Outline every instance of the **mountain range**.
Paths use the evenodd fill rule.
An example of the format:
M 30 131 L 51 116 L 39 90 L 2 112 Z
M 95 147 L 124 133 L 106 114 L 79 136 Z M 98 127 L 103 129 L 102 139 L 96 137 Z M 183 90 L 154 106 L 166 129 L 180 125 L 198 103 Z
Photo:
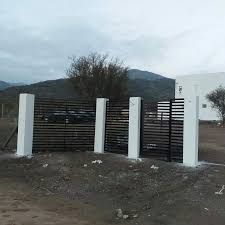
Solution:
M 8 89 L 6 88 L 17 86 L 21 86 L 25 84 L 21 83 L 10 83 L 3 81 L 0 80 L 0 91 L 3 90 Z
M 174 97 L 175 81 L 160 75 L 146 71 L 136 70 L 138 69 L 129 70 L 128 75 L 129 76 L 128 87 L 129 96 L 139 96 L 145 99 L 153 101 L 166 100 Z M 66 79 L 60 79 L 56 80 L 50 80 L 32 84 L 28 85 L 23 85 L 15 86 L 11 84 L 4 82 L 0 82 L 1 87 L 5 90 L 0 91 L 0 99 L 16 99 L 20 93 L 29 93 L 34 94 L 37 96 L 42 96 L 52 98 L 61 98 L 76 97 L 78 96 L 73 87 L 71 83 Z

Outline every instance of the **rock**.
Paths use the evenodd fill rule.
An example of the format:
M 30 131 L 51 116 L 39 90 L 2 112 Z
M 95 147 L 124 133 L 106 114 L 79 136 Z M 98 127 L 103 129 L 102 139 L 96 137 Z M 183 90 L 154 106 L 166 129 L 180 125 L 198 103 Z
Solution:
M 123 215 L 123 219 L 128 219 L 130 217 L 127 215 Z
M 133 218 L 138 218 L 138 216 L 140 215 L 137 214 L 133 215 Z
M 223 191 L 225 190 L 225 185 L 223 185 L 221 189 L 218 191 L 214 193 L 217 195 L 223 195 Z
M 118 209 L 116 210 L 117 216 L 118 218 L 122 218 L 123 217 L 123 213 L 122 209 Z
M 46 168 L 48 167 L 48 164 L 45 164 L 41 167 Z
M 89 165 L 85 164 L 82 166 L 86 168 L 86 167 Z
M 66 181 L 72 180 L 71 179 L 71 178 L 67 176 L 65 176 L 62 178 Z
M 91 164 L 98 164 L 96 163 L 101 164 L 103 163 L 102 160 L 95 160 L 91 162 L 93 163 Z
M 156 170 L 158 170 L 160 168 L 154 165 L 153 166 L 152 164 L 151 169 Z
M 124 215 L 122 209 L 117 209 L 116 212 L 117 217 L 125 220 L 129 218 L 129 215 L 125 214 Z

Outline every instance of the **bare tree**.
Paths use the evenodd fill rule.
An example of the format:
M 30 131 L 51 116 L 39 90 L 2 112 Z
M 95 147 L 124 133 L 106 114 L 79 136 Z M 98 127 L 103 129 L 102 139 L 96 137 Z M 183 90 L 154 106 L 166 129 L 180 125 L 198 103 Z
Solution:
M 115 58 L 111 58 L 107 55 L 102 55 L 97 53 L 93 53 L 87 56 L 77 57 L 71 57 L 71 65 L 67 71 L 67 75 L 69 79 L 72 83 L 76 91 L 83 97 L 91 99 L 98 97 L 104 97 L 114 99 L 120 99 L 127 96 L 128 68 L 124 66 L 122 62 Z
M 219 86 L 219 87 L 208 94 L 207 95 L 206 97 L 208 101 L 212 102 L 211 103 L 212 108 L 216 109 L 221 120 L 222 120 L 223 126 L 225 123 L 225 87 Z

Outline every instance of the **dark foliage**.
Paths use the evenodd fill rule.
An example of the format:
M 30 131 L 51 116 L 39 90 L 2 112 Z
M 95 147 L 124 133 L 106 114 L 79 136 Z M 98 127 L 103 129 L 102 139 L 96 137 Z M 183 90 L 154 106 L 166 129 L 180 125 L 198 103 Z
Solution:
M 73 57 L 70 67 L 67 71 L 67 75 L 69 79 L 80 96 L 90 99 L 93 99 L 97 97 L 103 97 L 113 99 L 121 99 L 127 96 L 128 68 L 123 65 L 118 59 L 110 58 L 106 55 L 102 55 L 95 53 L 93 53 L 87 56 L 77 57 Z
M 216 109 L 221 120 L 222 120 L 223 124 L 225 124 L 225 87 L 219 86 L 221 87 L 219 87 L 213 91 L 209 93 L 206 97 L 211 103 L 212 108 Z

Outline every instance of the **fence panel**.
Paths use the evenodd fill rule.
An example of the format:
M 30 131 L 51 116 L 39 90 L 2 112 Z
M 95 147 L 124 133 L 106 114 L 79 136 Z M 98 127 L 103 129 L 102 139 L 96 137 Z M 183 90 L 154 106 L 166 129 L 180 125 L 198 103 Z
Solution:
M 152 157 L 163 160 L 174 161 L 181 161 L 183 154 L 183 128 L 184 106 L 184 99 L 175 99 L 173 100 L 155 103 L 144 102 L 143 105 L 142 138 L 142 142 L 141 155 L 143 156 Z
M 106 129 L 105 146 L 105 150 L 109 152 L 125 154 L 129 153 L 128 152 L 128 137 L 129 115 L 129 102 L 128 100 L 126 101 L 111 101 L 107 102 L 107 106 L 106 125 Z
M 0 149 L 5 150 L 15 150 L 17 146 L 17 140 L 18 114 L 19 102 L 18 98 L 9 98 L 1 97 L 0 100 Z
M 36 151 L 46 151 L 44 150 L 55 151 L 80 150 L 82 151 L 93 150 L 94 143 L 95 125 L 95 117 L 96 105 L 95 101 L 68 100 L 60 99 L 50 99 L 36 98 L 35 103 L 34 127 L 34 131 L 33 150 Z

